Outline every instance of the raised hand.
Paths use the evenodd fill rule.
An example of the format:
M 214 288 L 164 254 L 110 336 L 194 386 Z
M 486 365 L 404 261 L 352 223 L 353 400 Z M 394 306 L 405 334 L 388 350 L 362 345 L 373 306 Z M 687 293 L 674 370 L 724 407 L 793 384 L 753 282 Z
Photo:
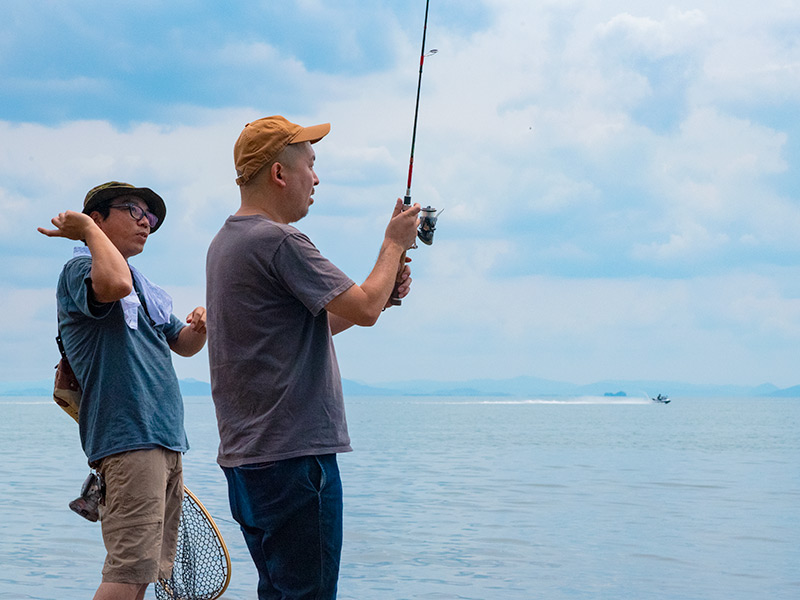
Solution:
M 69 210 L 59 214 L 50 221 L 55 227 L 55 229 L 48 229 L 41 227 L 36 228 L 39 232 L 49 237 L 61 237 L 73 240 L 80 241 L 85 240 L 87 231 L 96 225 L 92 218 L 83 213 Z

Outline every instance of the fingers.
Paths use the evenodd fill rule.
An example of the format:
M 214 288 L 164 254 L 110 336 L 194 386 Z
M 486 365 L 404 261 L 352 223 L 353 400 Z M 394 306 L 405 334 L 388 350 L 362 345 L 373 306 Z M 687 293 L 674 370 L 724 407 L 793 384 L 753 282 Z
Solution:
M 384 308 L 389 308 L 393 306 L 392 299 L 404 299 L 409 293 L 412 280 L 410 276 L 410 268 L 407 264 L 400 267 L 396 280 L 396 286 L 392 294 L 392 297 L 388 300 Z
M 397 293 L 397 297 L 401 299 L 405 297 L 409 294 L 412 280 L 410 277 L 406 277 L 402 283 L 396 289 Z
M 418 215 L 421 210 L 419 203 L 415 203 L 410 206 L 406 205 L 402 205 L 405 207 L 402 211 L 404 215 L 408 215 L 414 217 Z
M 410 276 L 411 271 L 409 266 L 406 264 L 401 266 L 397 277 L 396 281 L 401 282 L 407 280 Z
M 60 237 L 62 236 L 61 231 L 57 229 L 53 230 L 46 229 L 41 227 L 37 227 L 37 230 L 44 235 L 50 237 Z
M 87 215 L 73 211 L 65 211 L 52 218 L 51 222 L 55 229 L 37 228 L 40 233 L 49 237 L 60 237 L 75 240 L 81 240 L 85 239 L 88 229 L 94 225 L 94 221 Z
M 397 198 L 395 206 L 393 210 L 392 217 L 393 218 L 395 217 L 403 211 L 403 201 L 401 198 Z
M 191 330 L 197 333 L 204 334 L 206 333 L 206 309 L 203 307 L 197 307 L 187 316 L 186 321 L 188 323 Z
M 57 228 L 55 229 L 48 229 L 41 227 L 37 227 L 37 231 L 49 237 L 65 237 L 61 229 L 64 219 L 65 213 L 60 213 L 59 215 L 51 219 L 51 224 Z
M 418 215 L 421 209 L 418 203 L 411 206 L 405 205 L 398 199 L 391 219 L 387 227 L 385 237 L 398 245 L 404 250 L 413 247 L 419 222 Z
M 406 205 L 401 198 L 397 198 L 395 206 L 393 210 L 392 218 L 393 218 L 400 214 L 407 214 L 411 216 L 416 216 L 420 212 L 421 208 L 418 202 L 411 205 Z

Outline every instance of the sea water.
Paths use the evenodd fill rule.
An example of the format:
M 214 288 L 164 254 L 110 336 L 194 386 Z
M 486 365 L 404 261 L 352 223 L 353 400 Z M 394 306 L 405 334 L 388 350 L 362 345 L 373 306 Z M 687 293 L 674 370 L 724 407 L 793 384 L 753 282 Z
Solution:
M 346 404 L 354 452 L 339 456 L 345 495 L 345 530 L 339 593 L 341 600 L 526 600 L 639 599 L 711 600 L 800 599 L 800 400 L 757 398 L 676 398 L 667 406 L 632 398 L 523 398 L 349 397 Z M 3 458 L 0 468 L 0 599 L 74 600 L 90 598 L 98 584 L 104 553 L 98 524 L 83 520 L 67 508 L 89 470 L 78 445 L 76 425 L 47 398 L 0 398 L 0 452 Z M 230 518 L 223 475 L 214 462 L 218 438 L 210 398 L 186 398 L 186 424 L 192 448 L 185 458 L 185 481 L 215 516 L 232 555 L 232 579 L 224 599 L 255 599 L 256 575 L 236 524 Z

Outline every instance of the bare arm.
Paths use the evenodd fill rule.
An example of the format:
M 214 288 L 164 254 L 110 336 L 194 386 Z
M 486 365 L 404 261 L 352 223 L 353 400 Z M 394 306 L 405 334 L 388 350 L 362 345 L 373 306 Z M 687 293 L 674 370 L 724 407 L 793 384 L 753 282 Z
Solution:
M 180 356 L 188 357 L 192 356 L 201 350 L 205 344 L 206 340 L 206 311 L 204 307 L 197 307 L 188 315 L 186 320 L 188 325 L 181 330 L 177 338 L 170 343 L 170 349 Z
M 410 290 L 412 280 L 410 276 L 410 268 L 405 264 L 399 278 L 400 284 L 397 289 L 397 296 L 401 299 L 407 296 Z M 342 317 L 329 313 L 329 325 L 333 336 L 353 326 L 354 323 Z M 394 305 L 388 300 L 383 308 L 390 308 Z M 406 262 L 411 262 L 412 258 L 406 256 Z
M 328 303 L 326 307 L 331 321 L 331 331 L 335 334 L 352 325 L 371 326 L 376 322 L 382 310 L 386 306 L 397 279 L 398 267 L 402 254 L 413 245 L 418 221 L 419 205 L 415 204 L 412 208 L 402 211 L 402 201 L 398 199 L 390 221 L 375 265 L 366 280 L 360 285 L 354 285 Z M 408 285 L 404 293 L 408 294 Z M 406 281 L 410 284 L 410 280 L 407 276 Z
M 90 216 L 74 211 L 66 211 L 51 220 L 56 229 L 49 230 L 39 227 L 38 231 L 49 237 L 62 237 L 78 241 L 85 241 L 92 256 L 91 276 L 94 299 L 102 303 L 114 302 L 130 294 L 133 288 L 133 284 L 129 267 L 124 257 Z

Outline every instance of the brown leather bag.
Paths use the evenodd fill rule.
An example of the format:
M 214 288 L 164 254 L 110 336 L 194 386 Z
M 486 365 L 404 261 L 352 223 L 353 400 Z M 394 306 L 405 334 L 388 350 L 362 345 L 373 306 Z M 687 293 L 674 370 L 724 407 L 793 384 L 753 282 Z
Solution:
M 56 372 L 54 385 L 53 398 L 56 403 L 75 420 L 78 421 L 78 417 L 82 393 L 79 383 L 69 363 L 64 351 L 60 336 L 56 338 L 62 357 L 56 367 Z

